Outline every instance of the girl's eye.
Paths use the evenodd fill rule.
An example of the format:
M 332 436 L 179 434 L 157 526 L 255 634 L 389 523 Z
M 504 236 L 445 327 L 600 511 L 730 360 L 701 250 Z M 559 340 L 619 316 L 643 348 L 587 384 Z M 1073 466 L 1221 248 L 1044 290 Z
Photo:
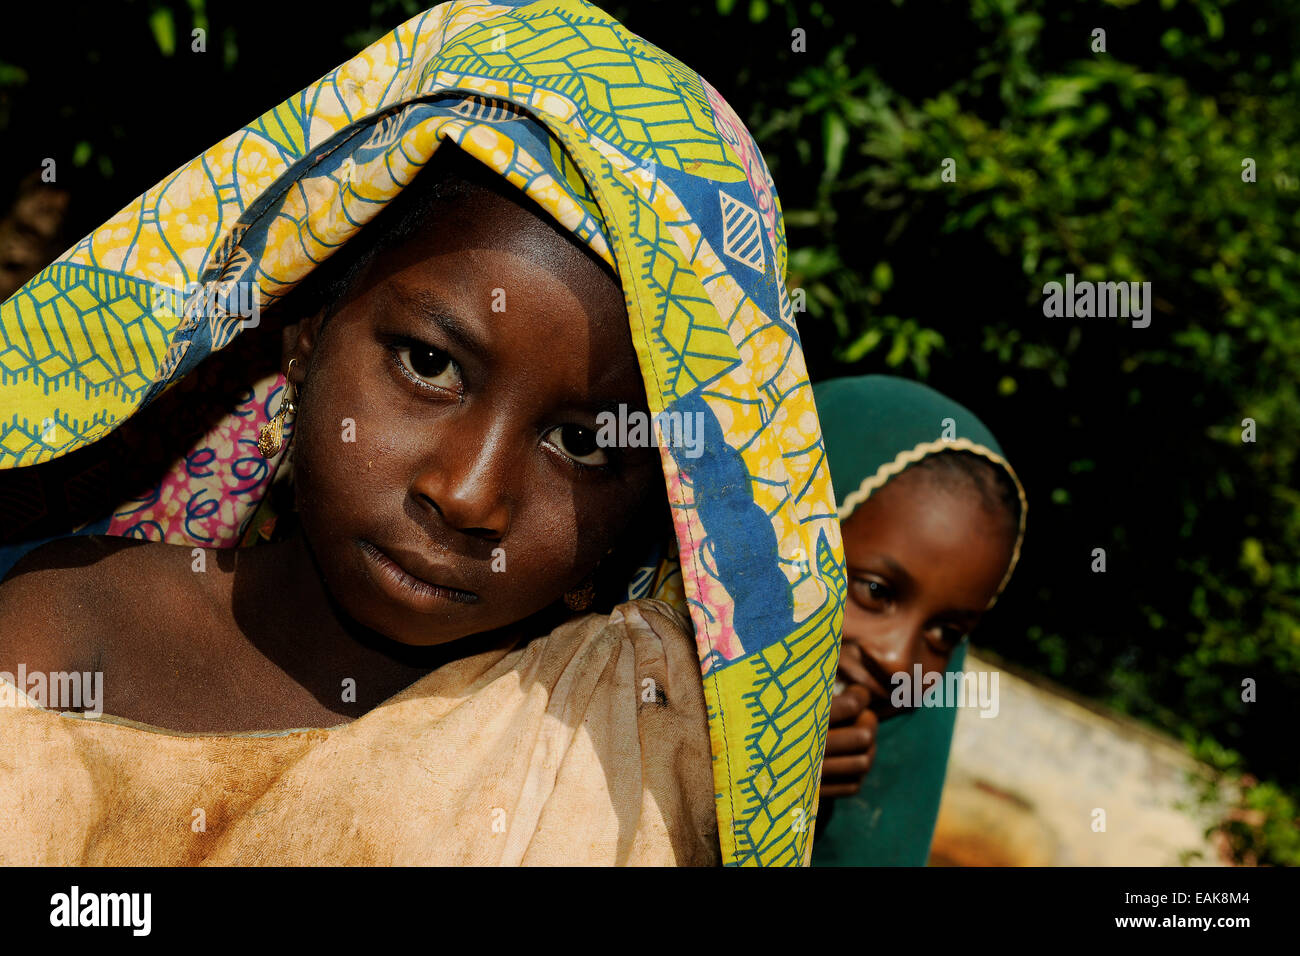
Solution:
M 950 652 L 967 636 L 966 631 L 960 628 L 948 625 L 931 628 L 929 633 L 945 653 Z
M 894 594 L 891 588 L 883 582 L 875 580 L 862 578 L 855 578 L 852 583 L 855 599 L 866 608 L 873 610 L 879 610 L 884 608 L 894 599 Z
M 609 456 L 597 443 L 597 434 L 594 430 L 575 424 L 566 424 L 552 429 L 544 436 L 560 453 L 584 466 L 599 467 L 609 464 Z
M 404 369 L 408 374 L 424 383 L 451 391 L 459 391 L 461 382 L 460 367 L 445 351 L 426 344 L 412 343 L 397 346 L 395 350 Z

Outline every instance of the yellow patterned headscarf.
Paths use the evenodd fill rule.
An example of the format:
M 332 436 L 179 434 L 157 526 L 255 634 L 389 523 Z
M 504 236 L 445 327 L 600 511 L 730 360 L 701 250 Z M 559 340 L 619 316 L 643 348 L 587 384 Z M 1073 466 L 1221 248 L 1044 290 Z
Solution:
M 190 161 L 90 234 L 0 306 L 0 469 L 11 469 L 0 503 L 23 520 L 76 500 L 102 464 L 90 455 L 119 425 L 194 374 L 200 362 L 226 348 L 396 197 L 447 139 L 513 183 L 613 267 L 619 275 L 651 412 L 704 413 L 703 455 L 660 449 L 677 545 L 629 584 L 628 595 L 667 599 L 690 613 L 708 705 L 722 858 L 729 864 L 802 864 L 808 857 L 845 593 L 843 551 L 817 415 L 785 284 L 787 251 L 780 209 L 766 165 L 744 126 L 720 95 L 698 74 L 581 0 L 529 3 L 454 0 L 414 17 L 318 81 Z M 270 370 L 251 382 L 158 483 L 105 514 L 82 516 L 62 533 L 108 533 L 214 548 L 256 543 L 260 509 L 279 459 L 263 462 L 252 446 L 286 380 Z M 65 458 L 61 504 L 40 479 Z M 3 567 L 39 542 L 32 537 L 0 550 Z

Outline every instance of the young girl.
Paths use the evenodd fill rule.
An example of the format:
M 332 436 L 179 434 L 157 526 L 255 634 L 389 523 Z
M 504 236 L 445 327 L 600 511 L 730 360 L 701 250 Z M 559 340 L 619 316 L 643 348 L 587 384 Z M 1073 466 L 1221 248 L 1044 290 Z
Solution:
M 1023 489 L 992 434 L 970 411 L 925 385 L 887 376 L 868 376 L 820 382 L 814 389 L 833 477 L 850 579 L 840 664 L 842 688 L 834 698 L 821 787 L 822 808 L 813 863 L 821 865 L 925 865 L 937 815 L 956 712 L 952 700 L 939 707 L 911 707 L 922 691 L 910 692 L 918 664 L 922 674 L 960 672 L 970 633 L 1007 584 L 1019 556 L 1027 508 Z
M 585 2 L 554 4 L 450 2 L 419 16 L 176 172 L 77 245 L 0 307 L 0 466 L 9 470 L 0 617 L 0 774 L 0 863 L 806 863 L 844 599 L 842 554 L 816 415 L 784 287 L 786 242 L 768 171 L 740 121 L 705 80 Z M 675 422 L 599 440 L 602 414 L 628 421 Z M 86 690 L 70 703 L 51 689 Z

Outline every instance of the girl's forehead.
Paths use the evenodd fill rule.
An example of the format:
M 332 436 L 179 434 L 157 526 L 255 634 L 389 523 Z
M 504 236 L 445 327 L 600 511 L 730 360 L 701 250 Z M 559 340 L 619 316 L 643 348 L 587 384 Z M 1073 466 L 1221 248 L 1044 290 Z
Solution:
M 977 598 L 985 592 L 991 598 L 1007 566 L 1014 543 L 1005 535 L 1004 524 L 983 507 L 977 492 L 952 488 L 926 480 L 924 474 L 906 471 L 881 487 L 842 522 L 844 546 L 849 563 L 886 553 L 914 578 L 954 582 L 964 591 L 970 590 L 962 605 L 972 608 L 985 606 Z
M 464 269 L 487 270 L 488 276 L 514 285 L 501 287 L 507 302 L 494 302 L 497 312 L 509 308 L 509 296 L 527 297 L 537 292 L 524 283 L 540 271 L 551 274 L 584 298 L 597 304 L 616 305 L 622 321 L 627 322 L 621 288 L 613 272 L 580 241 L 520 193 L 497 192 L 469 182 L 448 197 L 432 203 L 420 227 L 394 251 L 395 263 L 459 253 L 466 260 Z M 430 275 L 427 281 L 432 284 L 446 276 Z
M 990 523 L 976 491 L 962 487 L 954 488 L 929 480 L 921 471 L 907 470 L 889 480 L 856 508 L 842 523 L 846 549 L 878 540 L 894 538 L 904 542 L 927 538 L 937 543 L 960 537 L 971 526 Z
M 434 205 L 423 227 L 375 261 L 353 316 L 382 332 L 395 323 L 394 332 L 425 335 L 432 344 L 447 351 L 479 385 L 516 392 L 531 389 L 538 400 L 562 397 L 573 404 L 603 399 L 613 403 L 644 404 L 644 387 L 620 286 L 602 263 L 523 204 L 488 191 L 477 190 Z

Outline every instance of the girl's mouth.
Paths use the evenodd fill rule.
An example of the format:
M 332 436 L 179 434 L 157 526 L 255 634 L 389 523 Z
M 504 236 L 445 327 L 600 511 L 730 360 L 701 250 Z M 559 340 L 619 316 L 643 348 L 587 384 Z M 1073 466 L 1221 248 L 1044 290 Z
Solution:
M 476 593 L 430 582 L 411 574 L 379 548 L 367 541 L 361 540 L 359 544 L 375 582 L 389 597 L 420 612 L 429 613 L 445 609 L 449 603 L 465 605 L 477 603 L 479 598 Z

